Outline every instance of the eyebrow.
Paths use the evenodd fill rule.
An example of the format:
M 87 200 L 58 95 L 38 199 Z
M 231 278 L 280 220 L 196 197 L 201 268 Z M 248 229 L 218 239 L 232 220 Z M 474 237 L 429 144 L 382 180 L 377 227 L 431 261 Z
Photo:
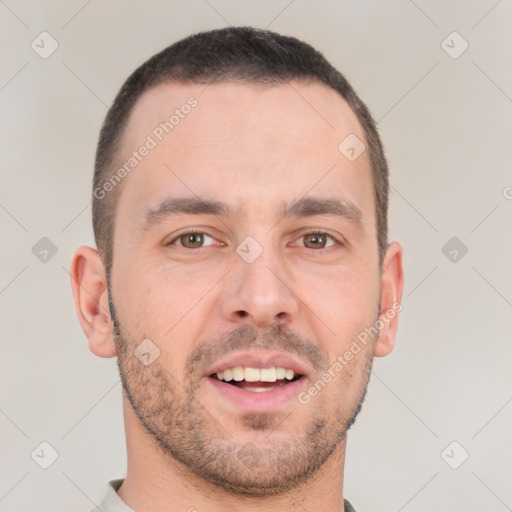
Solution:
M 143 223 L 141 227 L 142 231 L 148 231 L 153 225 L 157 224 L 166 219 L 173 216 L 183 215 L 212 215 L 224 217 L 232 217 L 235 213 L 227 204 L 219 201 L 205 200 L 195 197 L 187 197 L 175 198 L 171 197 L 166 199 L 154 209 L 149 209 L 145 214 Z
M 207 200 L 196 197 L 169 197 L 154 208 L 147 210 L 141 227 L 141 231 L 148 231 L 155 225 L 173 216 L 186 215 L 212 215 L 222 217 L 234 217 L 238 212 L 224 202 L 212 200 Z M 363 218 L 361 210 L 353 203 L 347 199 L 314 197 L 308 196 L 300 199 L 288 206 L 284 204 L 281 210 L 281 218 L 306 217 L 321 215 L 328 215 L 342 217 L 355 224 L 362 226 Z
M 348 220 L 356 224 L 362 225 L 363 219 L 361 210 L 352 202 L 346 199 L 332 198 L 305 197 L 293 203 L 290 207 L 284 209 L 283 218 L 296 217 L 305 217 L 319 215 L 328 215 L 344 217 Z

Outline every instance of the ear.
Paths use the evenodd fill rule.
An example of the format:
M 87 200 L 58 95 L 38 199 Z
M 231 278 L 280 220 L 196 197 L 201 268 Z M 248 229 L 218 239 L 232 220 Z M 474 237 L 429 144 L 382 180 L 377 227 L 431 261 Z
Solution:
M 98 251 L 90 247 L 81 246 L 74 253 L 70 268 L 71 283 L 75 305 L 79 321 L 89 343 L 89 348 L 95 355 L 107 358 L 115 356 L 116 352 L 112 330 L 113 326 L 108 305 L 108 295 L 105 269 Z
M 388 355 L 394 348 L 395 340 L 398 324 L 398 315 L 402 308 L 401 302 L 403 290 L 403 264 L 402 260 L 403 252 L 402 246 L 398 242 L 394 241 L 388 245 L 384 261 L 381 282 L 381 306 L 379 316 L 379 327 L 380 331 L 375 346 L 375 356 L 380 357 Z

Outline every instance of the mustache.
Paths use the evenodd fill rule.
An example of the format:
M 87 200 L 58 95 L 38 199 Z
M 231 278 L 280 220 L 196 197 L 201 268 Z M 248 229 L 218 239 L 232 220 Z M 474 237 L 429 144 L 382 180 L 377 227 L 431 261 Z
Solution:
M 240 350 L 263 349 L 281 351 L 291 353 L 308 362 L 318 371 L 329 367 L 329 361 L 328 357 L 315 342 L 281 325 L 273 325 L 263 331 L 257 329 L 250 325 L 245 325 L 197 345 L 187 359 L 186 366 L 190 375 L 212 365 L 220 358 Z

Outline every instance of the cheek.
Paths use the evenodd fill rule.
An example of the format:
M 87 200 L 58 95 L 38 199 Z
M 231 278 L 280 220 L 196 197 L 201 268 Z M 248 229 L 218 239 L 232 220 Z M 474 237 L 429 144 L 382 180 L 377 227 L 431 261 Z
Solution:
M 375 321 L 378 313 L 379 283 L 377 276 L 368 274 L 364 271 L 359 272 L 354 269 L 345 268 L 339 271 L 322 275 L 303 275 L 302 280 L 298 282 L 298 289 L 303 291 L 301 297 L 309 307 L 325 324 L 334 335 L 338 343 L 344 343 L 348 341 L 366 327 Z
M 204 320 L 211 315 L 212 301 L 215 296 L 215 286 L 223 276 L 214 269 L 204 269 L 199 272 L 174 263 L 145 263 L 138 266 L 135 260 L 132 270 L 126 269 L 122 278 L 118 279 L 119 284 L 116 289 L 118 295 L 115 299 L 116 311 L 121 321 L 125 324 L 133 339 L 151 339 L 161 350 L 161 360 L 165 362 L 167 367 L 181 371 L 184 366 L 186 354 L 191 351 L 204 326 Z
M 117 264 L 114 284 L 116 309 L 123 313 L 126 324 L 132 328 L 141 331 L 151 330 L 157 328 L 159 332 L 169 329 L 183 316 L 185 304 L 190 296 L 183 279 L 177 279 L 178 272 L 174 270 L 169 270 L 132 256 L 128 264 L 121 261 Z

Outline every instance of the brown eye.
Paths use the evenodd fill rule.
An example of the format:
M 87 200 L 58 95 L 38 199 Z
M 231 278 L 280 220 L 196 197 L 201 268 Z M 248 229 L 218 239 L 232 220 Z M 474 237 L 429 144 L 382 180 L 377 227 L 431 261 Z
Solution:
M 322 249 L 334 244 L 334 242 L 328 245 L 329 239 L 334 240 L 333 237 L 325 233 L 318 233 L 314 232 L 303 235 L 303 245 L 308 248 L 315 249 Z
M 180 237 L 180 241 L 184 247 L 190 248 L 194 248 L 201 247 L 203 243 L 203 238 L 202 234 L 198 233 L 188 233 L 190 234 L 183 235 Z
M 204 233 L 198 232 L 189 232 L 181 235 L 169 243 L 170 246 L 175 244 L 182 247 L 191 249 L 200 248 L 208 245 L 212 245 L 214 241 L 212 237 Z

